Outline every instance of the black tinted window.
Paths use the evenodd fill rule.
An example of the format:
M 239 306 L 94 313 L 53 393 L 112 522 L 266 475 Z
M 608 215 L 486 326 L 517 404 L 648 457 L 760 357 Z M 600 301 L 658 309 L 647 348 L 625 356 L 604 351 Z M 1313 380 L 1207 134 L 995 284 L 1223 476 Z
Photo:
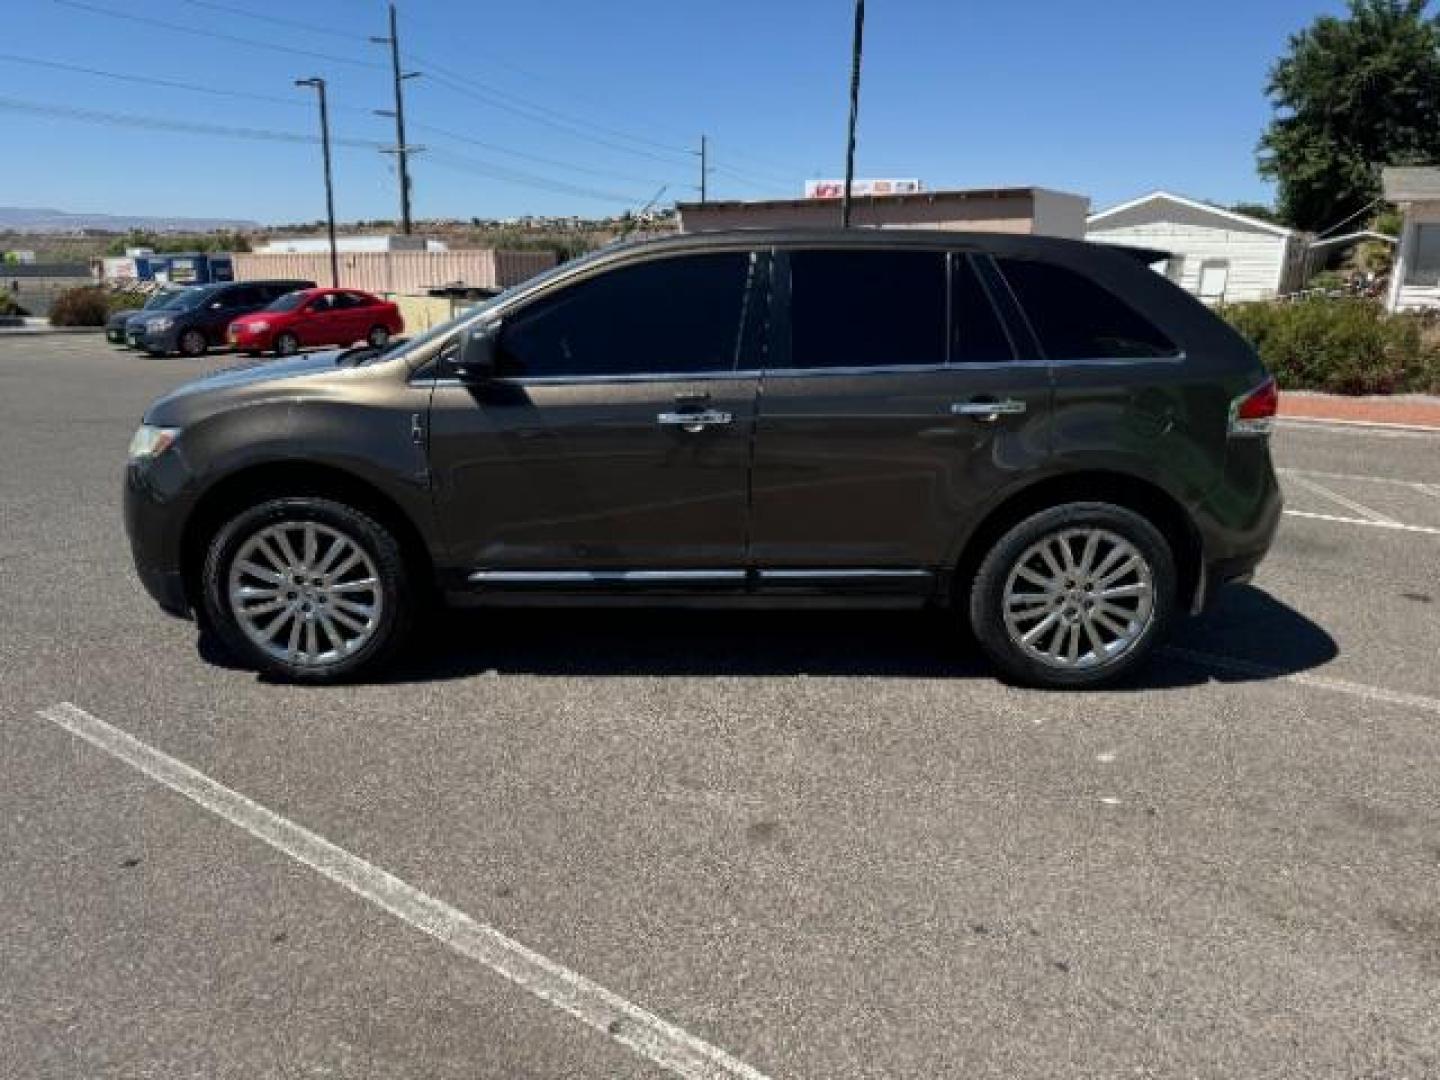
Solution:
M 1028 260 L 1000 259 L 996 261 L 1007 279 L 1050 360 L 1101 358 L 1147 358 L 1175 356 L 1178 349 L 1164 334 L 1120 298 L 1083 275 L 1056 265 Z
M 863 251 L 791 251 L 791 365 L 797 368 L 938 365 L 946 363 L 946 256 L 939 252 Z
M 724 253 L 659 260 L 606 272 L 540 300 L 506 319 L 500 347 L 505 374 L 528 376 L 688 373 L 735 370 L 751 259 L 747 253 Z
M 233 309 L 259 306 L 263 303 L 258 290 L 252 287 L 245 286 L 224 290 L 218 298 L 224 308 Z
M 952 273 L 952 338 L 950 359 L 952 363 L 990 363 L 1011 361 L 1015 358 L 1010 342 L 990 297 L 983 285 L 969 257 L 958 255 L 954 258 Z

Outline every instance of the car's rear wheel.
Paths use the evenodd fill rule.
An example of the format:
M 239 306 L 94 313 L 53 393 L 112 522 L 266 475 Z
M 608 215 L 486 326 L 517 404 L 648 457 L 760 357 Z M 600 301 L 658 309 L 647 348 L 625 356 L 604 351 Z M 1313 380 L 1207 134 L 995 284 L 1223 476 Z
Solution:
M 370 330 L 367 336 L 367 341 L 369 345 L 375 348 L 383 348 L 389 341 L 390 337 L 390 333 L 386 327 L 377 325 Z
M 203 356 L 208 348 L 208 342 L 203 332 L 197 329 L 191 329 L 183 332 L 180 336 L 178 343 L 179 350 L 184 356 L 193 358 Z
M 241 512 L 221 528 L 209 546 L 203 570 L 202 586 L 206 615 L 227 647 L 251 666 L 291 682 L 335 683 L 374 669 L 395 653 L 408 631 L 414 607 L 413 591 L 399 543 L 383 525 L 355 507 L 316 497 L 292 497 L 267 501 Z
M 970 594 L 970 620 L 977 642 L 1008 677 L 1027 685 L 1055 688 L 1095 686 L 1112 681 L 1141 664 L 1162 637 L 1174 614 L 1177 570 L 1169 543 L 1156 527 L 1136 512 L 1109 503 L 1081 502 L 1057 506 L 1032 515 L 1009 529 L 984 556 Z
M 298 336 L 287 331 L 278 335 L 275 340 L 275 351 L 277 356 L 289 356 L 298 352 L 299 346 Z

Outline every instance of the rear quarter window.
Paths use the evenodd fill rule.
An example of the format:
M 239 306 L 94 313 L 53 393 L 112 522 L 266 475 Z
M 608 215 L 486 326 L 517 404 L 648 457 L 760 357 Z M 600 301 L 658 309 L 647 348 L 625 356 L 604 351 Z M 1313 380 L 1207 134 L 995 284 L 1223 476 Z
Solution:
M 1123 358 L 1143 359 L 1178 357 L 1180 350 L 1169 337 L 1129 303 L 1081 273 L 1062 266 L 1029 259 L 996 258 L 996 262 L 1033 329 L 1048 360 L 1068 360 Z

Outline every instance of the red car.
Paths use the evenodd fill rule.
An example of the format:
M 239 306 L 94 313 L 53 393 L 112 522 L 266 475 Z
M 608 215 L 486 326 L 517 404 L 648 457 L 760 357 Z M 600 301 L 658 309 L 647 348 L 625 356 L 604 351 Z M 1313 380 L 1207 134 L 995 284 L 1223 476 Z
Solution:
M 391 337 L 403 331 L 404 322 L 396 305 L 367 293 L 349 289 L 314 288 L 288 293 L 262 309 L 235 320 L 229 325 L 229 341 L 235 348 L 250 355 L 272 350 L 278 355 L 290 355 L 307 346 L 349 346 L 362 341 L 378 347 L 387 343 Z

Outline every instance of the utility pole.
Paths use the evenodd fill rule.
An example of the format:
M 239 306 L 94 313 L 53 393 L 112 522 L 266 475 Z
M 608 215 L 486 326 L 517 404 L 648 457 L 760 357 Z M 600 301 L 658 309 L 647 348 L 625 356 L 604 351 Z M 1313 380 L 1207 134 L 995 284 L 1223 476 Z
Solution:
M 707 200 L 708 188 L 708 139 L 703 133 L 700 142 L 699 158 L 700 162 L 700 180 L 699 189 L 700 201 L 703 205 Z
M 403 98 L 403 81 L 419 76 L 419 72 L 402 72 L 398 39 L 396 5 L 392 2 L 388 4 L 389 32 L 388 37 L 371 37 L 372 43 L 389 45 L 391 54 L 394 92 L 394 110 L 376 110 L 378 115 L 393 116 L 396 122 L 396 146 L 383 151 L 397 155 L 401 200 L 401 230 L 408 236 L 412 231 L 411 202 L 411 189 L 407 157 L 423 148 L 410 146 L 406 143 Z
M 331 280 L 332 287 L 339 288 L 338 261 L 329 127 L 326 82 L 320 76 L 295 80 L 296 87 L 310 87 L 316 89 L 318 94 L 324 168 Z
M 850 86 L 850 103 L 848 127 L 845 178 L 842 205 L 842 228 L 849 228 L 851 224 L 851 208 L 855 150 L 861 67 L 863 48 L 864 0 L 856 0 Z

